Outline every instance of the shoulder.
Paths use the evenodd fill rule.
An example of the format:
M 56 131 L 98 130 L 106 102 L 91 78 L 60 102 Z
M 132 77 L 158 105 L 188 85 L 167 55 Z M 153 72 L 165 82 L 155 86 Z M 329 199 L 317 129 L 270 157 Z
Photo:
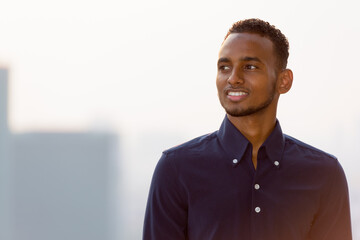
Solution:
M 217 132 L 213 132 L 193 139 L 179 145 L 163 151 L 162 155 L 157 164 L 155 170 L 154 174 L 154 178 L 162 177 L 160 182 L 175 181 L 176 178 L 179 182 L 179 176 L 183 174 L 186 169 L 193 169 L 195 162 L 199 163 L 207 160 L 206 156 L 211 155 L 212 149 L 216 148 L 217 136 Z
M 216 132 L 206 134 L 195 138 L 191 140 L 163 151 L 163 155 L 164 154 L 168 156 L 181 155 L 185 154 L 186 155 L 197 153 L 206 152 L 204 151 L 208 150 L 213 147 L 216 143 L 217 135 L 217 131 L 214 131 Z
M 301 141 L 293 137 L 284 134 L 285 142 L 285 146 L 283 158 L 287 158 L 288 161 L 293 163 L 297 162 L 296 166 L 301 166 L 309 172 L 317 173 L 323 176 L 335 177 L 336 176 L 345 179 L 345 175 L 342 167 L 340 163 L 337 158 L 333 155 L 317 148 Z
M 285 147 L 286 149 L 290 149 L 294 151 L 297 151 L 300 156 L 304 156 L 313 158 L 314 159 L 326 159 L 331 162 L 337 162 L 337 158 L 333 155 L 317 148 L 301 141 L 295 138 L 288 135 L 284 134 L 285 142 Z
M 191 140 L 163 151 L 162 156 L 159 162 L 162 162 L 162 164 L 170 165 L 174 168 L 177 168 L 181 166 L 187 168 L 188 164 L 192 164 L 196 161 L 197 162 L 207 160 L 207 156 L 211 156 L 213 152 L 216 152 L 219 146 L 217 139 L 217 130 L 215 132 L 203 135 L 195 138 Z
M 327 186 L 328 189 L 335 188 L 335 185 L 338 185 L 338 189 L 346 189 L 347 183 L 345 173 L 339 161 L 335 156 L 317 148 L 301 141 L 288 135 L 284 135 L 285 139 L 285 146 L 284 153 L 283 157 L 287 165 L 296 172 L 306 173 L 307 177 L 314 180 L 314 182 L 318 181 L 323 183 L 323 186 Z

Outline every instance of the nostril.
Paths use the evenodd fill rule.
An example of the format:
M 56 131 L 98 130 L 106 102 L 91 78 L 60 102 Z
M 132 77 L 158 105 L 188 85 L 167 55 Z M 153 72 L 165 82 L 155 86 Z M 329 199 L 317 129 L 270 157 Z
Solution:
M 230 76 L 227 81 L 228 83 L 233 84 L 239 84 L 244 82 L 241 78 Z

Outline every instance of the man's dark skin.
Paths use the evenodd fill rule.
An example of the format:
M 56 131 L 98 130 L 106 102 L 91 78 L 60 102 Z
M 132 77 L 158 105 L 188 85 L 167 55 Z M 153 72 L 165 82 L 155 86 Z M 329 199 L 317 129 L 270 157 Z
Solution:
M 251 143 L 253 147 L 252 158 L 255 169 L 257 165 L 257 156 L 258 150 L 270 134 L 275 126 L 276 120 L 277 105 L 280 95 L 289 91 L 292 85 L 293 77 L 293 72 L 289 69 L 280 69 L 272 41 L 265 37 L 252 33 L 231 33 L 223 43 L 219 52 L 218 69 L 216 82 L 220 101 L 227 113 L 228 118 L 234 125 Z

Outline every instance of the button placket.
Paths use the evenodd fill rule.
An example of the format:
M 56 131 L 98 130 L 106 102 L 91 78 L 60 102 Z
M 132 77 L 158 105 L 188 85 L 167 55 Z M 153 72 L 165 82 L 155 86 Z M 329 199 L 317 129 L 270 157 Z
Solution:
M 253 195 L 254 201 L 255 203 L 257 198 L 258 192 L 259 188 L 260 190 L 260 185 L 257 183 L 256 182 L 253 186 L 254 188 L 253 192 L 254 191 Z M 257 213 L 260 213 L 261 211 L 261 210 L 260 206 L 256 205 L 255 206 L 254 210 L 256 214 Z
M 259 168 L 261 164 L 260 163 L 264 157 L 263 154 L 263 149 L 262 147 L 260 151 L 259 149 L 259 153 L 257 157 L 258 158 L 257 161 L 258 163 L 257 174 L 255 174 L 254 182 L 253 187 L 253 199 L 254 205 L 253 205 L 255 213 L 258 214 L 261 212 L 261 208 L 259 205 L 258 198 L 259 200 L 259 194 L 260 185 L 257 180 L 257 177 L 259 173 Z
M 256 171 L 254 178 L 252 194 L 253 200 L 253 210 L 254 216 L 256 216 L 260 214 L 263 210 L 261 205 L 262 201 L 261 202 L 262 191 L 260 190 L 261 186 L 260 184 L 262 177 L 263 173 L 262 171 L 265 166 L 267 166 L 267 162 L 263 162 L 266 158 L 264 150 L 266 150 L 262 147 L 261 147 L 258 152 L 257 161 L 258 163 Z

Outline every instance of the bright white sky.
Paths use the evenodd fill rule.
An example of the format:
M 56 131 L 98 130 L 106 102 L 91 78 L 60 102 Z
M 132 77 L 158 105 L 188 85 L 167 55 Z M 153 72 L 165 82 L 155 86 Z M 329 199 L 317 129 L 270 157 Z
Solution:
M 196 1 L 191 0 L 175 1 L 157 0 L 153 1 L 77 0 L 50 1 L 46 0 L 0 0 L 0 65 L 10 68 L 10 124 L 13 131 L 50 130 L 72 130 L 102 127 L 114 129 L 123 136 L 128 137 L 145 132 L 166 132 L 188 138 L 216 130 L 225 114 L 218 102 L 215 84 L 217 53 L 223 38 L 231 24 L 238 20 L 251 17 L 261 18 L 280 28 L 290 41 L 290 57 L 288 67 L 294 71 L 294 88 L 280 99 L 279 118 L 285 132 L 343 158 L 343 166 L 348 173 L 354 164 L 358 165 L 360 133 L 360 102 L 358 98 L 360 90 L 359 64 L 360 46 L 360 18 L 357 0 L 295 1 L 242 0 Z
M 130 1 L 103 1 L 67 0 L 57 1 L 39 0 L 31 1 L 19 0 L 1 1 L 0 16 L 0 62 L 11 69 L 10 100 L 10 121 L 12 129 L 17 131 L 37 129 L 63 129 L 86 128 L 95 124 L 108 124 L 123 131 L 153 127 L 177 129 L 181 126 L 189 131 L 199 129 L 199 133 L 217 128 L 224 112 L 218 103 L 215 84 L 217 52 L 227 30 L 234 21 L 250 17 L 258 17 L 266 20 L 280 28 L 289 39 L 291 45 L 289 66 L 295 73 L 295 82 L 292 90 L 287 96 L 283 97 L 279 112 L 282 123 L 307 128 L 311 126 L 322 129 L 333 128 L 334 124 L 342 125 L 358 118 L 360 102 L 356 98 L 360 89 L 360 79 L 356 73 L 358 62 L 360 35 L 358 7 L 355 1 L 318 1 L 291 3 L 287 1 Z

